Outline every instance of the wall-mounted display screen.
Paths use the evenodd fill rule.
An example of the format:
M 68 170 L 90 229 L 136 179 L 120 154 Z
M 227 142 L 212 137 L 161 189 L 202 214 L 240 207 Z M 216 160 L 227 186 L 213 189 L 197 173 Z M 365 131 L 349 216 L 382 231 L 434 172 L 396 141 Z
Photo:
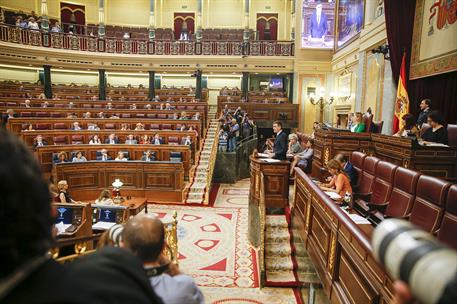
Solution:
M 360 32 L 363 26 L 364 16 L 364 0 L 339 0 L 337 10 L 337 39 L 336 50 L 337 50 L 345 46 L 356 38 Z
M 279 78 L 272 78 L 269 85 L 270 90 L 277 90 L 282 91 L 283 89 L 283 80 L 282 76 L 281 78 L 277 77 Z
M 334 31 L 335 9 L 335 1 L 329 0 L 324 1 L 314 0 L 303 0 L 301 16 L 302 21 L 301 36 L 301 48 L 333 48 L 334 44 Z

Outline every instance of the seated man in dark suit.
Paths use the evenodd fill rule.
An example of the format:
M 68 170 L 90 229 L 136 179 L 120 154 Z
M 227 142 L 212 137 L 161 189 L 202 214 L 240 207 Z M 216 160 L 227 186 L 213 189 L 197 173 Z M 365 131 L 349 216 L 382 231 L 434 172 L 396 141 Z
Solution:
M 151 150 L 147 150 L 146 152 L 145 150 L 143 157 L 142 155 L 141 161 L 155 161 L 156 159 L 155 155 Z
M 280 160 L 286 160 L 286 155 L 288 148 L 288 137 L 286 133 L 282 130 L 282 123 L 279 121 L 275 121 L 273 124 L 273 130 L 276 135 L 276 137 L 273 146 L 273 152 L 268 153 L 269 157 L 272 158 Z
M 103 149 L 100 151 L 100 155 L 97 156 L 97 160 L 100 161 L 105 161 L 112 160 L 112 158 L 108 155 L 108 151 L 105 149 Z
M 105 140 L 105 144 L 119 144 L 119 140 L 113 132 L 112 134 L 110 134 L 108 138 Z
M 48 145 L 47 141 L 43 139 L 42 135 L 37 135 L 37 136 L 34 140 L 33 146 L 33 150 L 36 150 L 37 147 L 47 146 Z
M 57 213 L 50 203 L 50 195 L 48 185 L 42 177 L 40 166 L 30 151 L 17 137 L 6 131 L 0 129 L 0 190 L 3 195 L 0 216 L 2 231 L 0 235 L 0 256 L 2 263 L 0 270 L 0 303 L 10 304 L 35 303 L 39 304 L 52 303 L 154 303 L 162 303 L 152 289 L 140 260 L 131 253 L 120 248 L 110 248 L 81 259 L 71 265 L 58 263 L 47 254 L 53 241 L 52 226 Z M 23 191 L 26 184 L 28 191 Z
M 348 160 L 347 156 L 344 155 L 340 153 L 333 158 L 336 160 L 340 163 L 344 171 L 348 176 L 349 177 L 351 186 L 353 187 L 357 184 L 358 174 L 358 173 L 353 166 Z

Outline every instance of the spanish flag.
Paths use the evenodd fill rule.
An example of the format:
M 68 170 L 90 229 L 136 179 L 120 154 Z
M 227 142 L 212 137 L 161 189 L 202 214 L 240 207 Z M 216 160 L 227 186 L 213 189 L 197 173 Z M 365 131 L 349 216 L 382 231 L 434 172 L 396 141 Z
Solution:
M 398 85 L 396 100 L 394 111 L 393 126 L 393 132 L 395 133 L 403 127 L 403 122 L 402 118 L 405 114 L 409 113 L 409 99 L 408 94 L 406 88 L 406 53 L 403 54 L 402 62 L 400 70 L 400 75 Z

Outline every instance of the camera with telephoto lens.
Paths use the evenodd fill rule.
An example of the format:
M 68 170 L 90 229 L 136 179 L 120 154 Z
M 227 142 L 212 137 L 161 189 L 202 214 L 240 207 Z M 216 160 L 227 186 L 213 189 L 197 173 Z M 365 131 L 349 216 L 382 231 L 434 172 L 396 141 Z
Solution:
M 415 299 L 424 304 L 432 304 L 436 303 L 445 304 L 457 303 L 457 252 L 443 244 L 439 243 L 433 235 L 424 231 L 405 220 L 395 219 L 388 219 L 381 222 L 374 231 L 372 238 L 372 249 L 376 259 L 384 266 L 393 279 L 403 281 L 407 283 Z

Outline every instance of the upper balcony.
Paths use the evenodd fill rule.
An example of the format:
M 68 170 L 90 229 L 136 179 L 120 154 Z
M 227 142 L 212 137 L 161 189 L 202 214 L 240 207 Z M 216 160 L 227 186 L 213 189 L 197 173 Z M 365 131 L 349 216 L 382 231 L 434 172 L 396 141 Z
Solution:
M 155 40 L 128 38 L 129 39 L 109 37 L 101 38 L 92 36 L 45 32 L 40 30 L 28 30 L 5 24 L 0 24 L 0 41 L 11 43 L 64 50 L 113 54 L 140 55 L 190 56 L 261 56 L 270 57 L 274 56 L 285 57 L 290 57 L 294 56 L 294 41 L 269 41 L 255 40 L 245 43 L 242 41 L 235 41 L 205 40 L 200 42 L 194 41 Z

